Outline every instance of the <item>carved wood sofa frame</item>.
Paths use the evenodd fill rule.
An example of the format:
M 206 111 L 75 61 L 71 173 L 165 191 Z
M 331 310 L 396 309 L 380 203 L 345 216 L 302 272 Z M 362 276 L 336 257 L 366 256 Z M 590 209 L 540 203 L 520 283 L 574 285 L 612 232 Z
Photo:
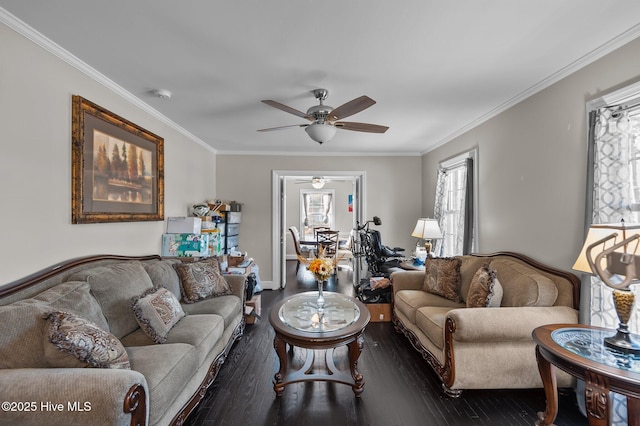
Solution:
M 0 300 L 20 291 L 27 290 L 46 280 L 58 276 L 62 277 L 71 275 L 79 266 L 106 261 L 142 261 L 159 260 L 163 258 L 157 255 L 141 256 L 93 255 L 64 261 L 36 272 L 26 277 L 10 283 L 0 289 Z M 179 412 L 175 415 L 170 424 L 178 426 L 183 425 L 188 417 L 195 409 L 205 396 L 208 389 L 215 380 L 233 345 L 244 333 L 245 324 L 244 317 L 234 330 L 234 331 L 224 350 L 213 360 L 203 381 L 196 391 Z M 142 384 L 134 384 L 127 393 L 123 405 L 123 412 L 131 414 L 130 426 L 145 426 L 147 421 L 146 416 L 146 393 Z M 35 295 L 43 290 L 38 290 L 28 297 Z
M 403 324 L 396 316 L 394 311 L 392 319 L 396 331 L 405 335 L 408 339 L 413 347 L 417 350 L 433 369 L 442 382 L 442 386 L 446 395 L 456 398 L 462 394 L 462 390 L 458 389 L 451 389 L 455 378 L 455 361 L 453 337 L 456 330 L 456 324 L 453 319 L 447 318 L 444 329 L 444 343 L 443 347 L 445 360 L 444 365 L 440 363 L 436 356 L 424 347 L 420 342 L 417 336 L 410 330 L 406 328 Z M 573 288 L 573 309 L 579 309 L 579 303 L 580 279 L 575 275 L 571 273 L 545 265 L 527 256 L 513 252 L 497 252 L 490 254 L 473 254 L 473 256 L 482 257 L 507 256 L 520 260 L 542 271 L 567 279 L 571 284 Z

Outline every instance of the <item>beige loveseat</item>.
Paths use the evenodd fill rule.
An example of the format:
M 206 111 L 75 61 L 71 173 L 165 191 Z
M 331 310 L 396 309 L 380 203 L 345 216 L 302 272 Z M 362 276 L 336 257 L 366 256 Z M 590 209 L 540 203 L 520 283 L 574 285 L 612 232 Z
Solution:
M 0 424 L 23 425 L 156 425 L 181 424 L 199 403 L 214 380 L 232 345 L 244 332 L 243 306 L 245 290 L 245 276 L 226 276 L 221 282 L 227 294 L 178 305 L 177 300 L 185 301 L 182 275 L 178 275 L 174 266 L 183 262 L 177 259 L 162 259 L 158 256 L 130 257 L 105 255 L 80 258 L 61 263 L 0 288 L 0 401 L 5 401 L 0 414 Z M 52 311 L 70 313 L 87 320 L 108 332 L 125 347 L 128 368 L 81 368 L 89 366 L 51 344 L 50 322 L 42 317 Z M 168 332 L 165 343 L 156 343 L 138 324 L 132 304 L 142 294 L 159 291 L 155 287 L 164 287 L 175 295 L 175 299 L 162 290 L 178 312 L 180 305 L 185 314 Z
M 396 330 L 403 332 L 440 377 L 445 391 L 449 396 L 459 396 L 466 389 L 543 388 L 537 366 L 532 331 L 539 326 L 551 323 L 578 323 L 579 281 L 575 275 L 546 266 L 520 254 L 503 252 L 490 255 L 459 256 L 458 291 L 460 297 L 440 291 L 449 298 L 424 290 L 426 272 L 422 271 L 402 271 L 391 274 L 394 297 L 393 319 Z M 472 298 L 478 301 L 477 293 L 470 291 L 473 279 L 475 291 L 484 285 L 487 295 L 480 307 L 466 307 Z M 558 372 L 558 387 L 573 386 L 573 379 L 565 373 Z M 427 268 L 433 280 L 438 275 L 427 261 Z M 440 280 L 457 276 L 453 270 L 448 278 L 441 273 Z M 487 289 L 487 277 L 492 277 L 488 281 L 498 283 Z

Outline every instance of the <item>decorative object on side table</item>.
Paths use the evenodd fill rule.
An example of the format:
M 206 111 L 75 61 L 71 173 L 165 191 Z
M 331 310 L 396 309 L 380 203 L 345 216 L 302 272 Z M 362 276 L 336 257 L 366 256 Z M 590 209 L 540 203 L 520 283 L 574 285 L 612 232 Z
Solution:
M 438 223 L 435 219 L 425 218 L 419 218 L 411 236 L 419 239 L 416 246 L 415 259 L 415 263 L 418 265 L 423 265 L 426 258 L 430 255 L 432 247 L 431 241 L 435 239 L 442 239 L 442 233 L 438 225 Z M 420 239 L 425 239 L 424 251 L 420 245 L 420 244 Z
M 609 348 L 627 354 L 640 354 L 640 336 L 631 333 L 628 326 L 634 303 L 634 295 L 628 286 L 638 283 L 640 279 L 640 254 L 636 254 L 640 245 L 640 224 L 625 225 L 624 221 L 619 224 L 595 224 L 591 226 L 580 254 L 573 267 L 574 270 L 595 274 L 608 286 L 613 289 L 613 296 L 616 312 L 620 321 L 615 335 L 604 338 L 604 345 Z

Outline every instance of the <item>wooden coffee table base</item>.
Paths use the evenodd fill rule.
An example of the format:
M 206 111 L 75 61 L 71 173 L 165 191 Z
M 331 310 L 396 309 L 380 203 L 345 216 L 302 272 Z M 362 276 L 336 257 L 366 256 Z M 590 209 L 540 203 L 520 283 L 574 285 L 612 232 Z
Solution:
M 279 398 L 287 385 L 292 383 L 314 381 L 322 381 L 333 382 L 350 385 L 356 397 L 360 397 L 364 389 L 364 380 L 362 375 L 357 369 L 357 363 L 364 346 L 364 339 L 361 332 L 353 335 L 351 339 L 344 340 L 344 338 L 338 339 L 334 342 L 324 341 L 316 344 L 312 341 L 303 342 L 298 339 L 288 339 L 277 331 L 274 340 L 274 347 L 280 362 L 280 366 L 274 377 L 274 390 Z M 287 373 L 287 345 L 302 347 L 307 349 L 307 356 L 304 365 L 298 370 Z M 348 348 L 350 372 L 342 371 L 337 368 L 334 361 L 334 348 L 346 344 Z M 326 349 L 326 373 L 310 373 L 317 349 Z

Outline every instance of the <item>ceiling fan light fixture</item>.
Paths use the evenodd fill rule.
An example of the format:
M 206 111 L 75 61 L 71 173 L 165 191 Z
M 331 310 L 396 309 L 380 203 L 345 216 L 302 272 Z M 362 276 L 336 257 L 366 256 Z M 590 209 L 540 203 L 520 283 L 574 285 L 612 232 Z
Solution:
M 320 189 L 324 187 L 325 183 L 325 179 L 324 179 L 321 177 L 312 177 L 311 182 L 312 187 L 315 189 Z
M 336 127 L 332 125 L 323 123 L 312 123 L 305 128 L 305 130 L 311 139 L 321 144 L 330 140 L 335 136 L 336 131 Z

